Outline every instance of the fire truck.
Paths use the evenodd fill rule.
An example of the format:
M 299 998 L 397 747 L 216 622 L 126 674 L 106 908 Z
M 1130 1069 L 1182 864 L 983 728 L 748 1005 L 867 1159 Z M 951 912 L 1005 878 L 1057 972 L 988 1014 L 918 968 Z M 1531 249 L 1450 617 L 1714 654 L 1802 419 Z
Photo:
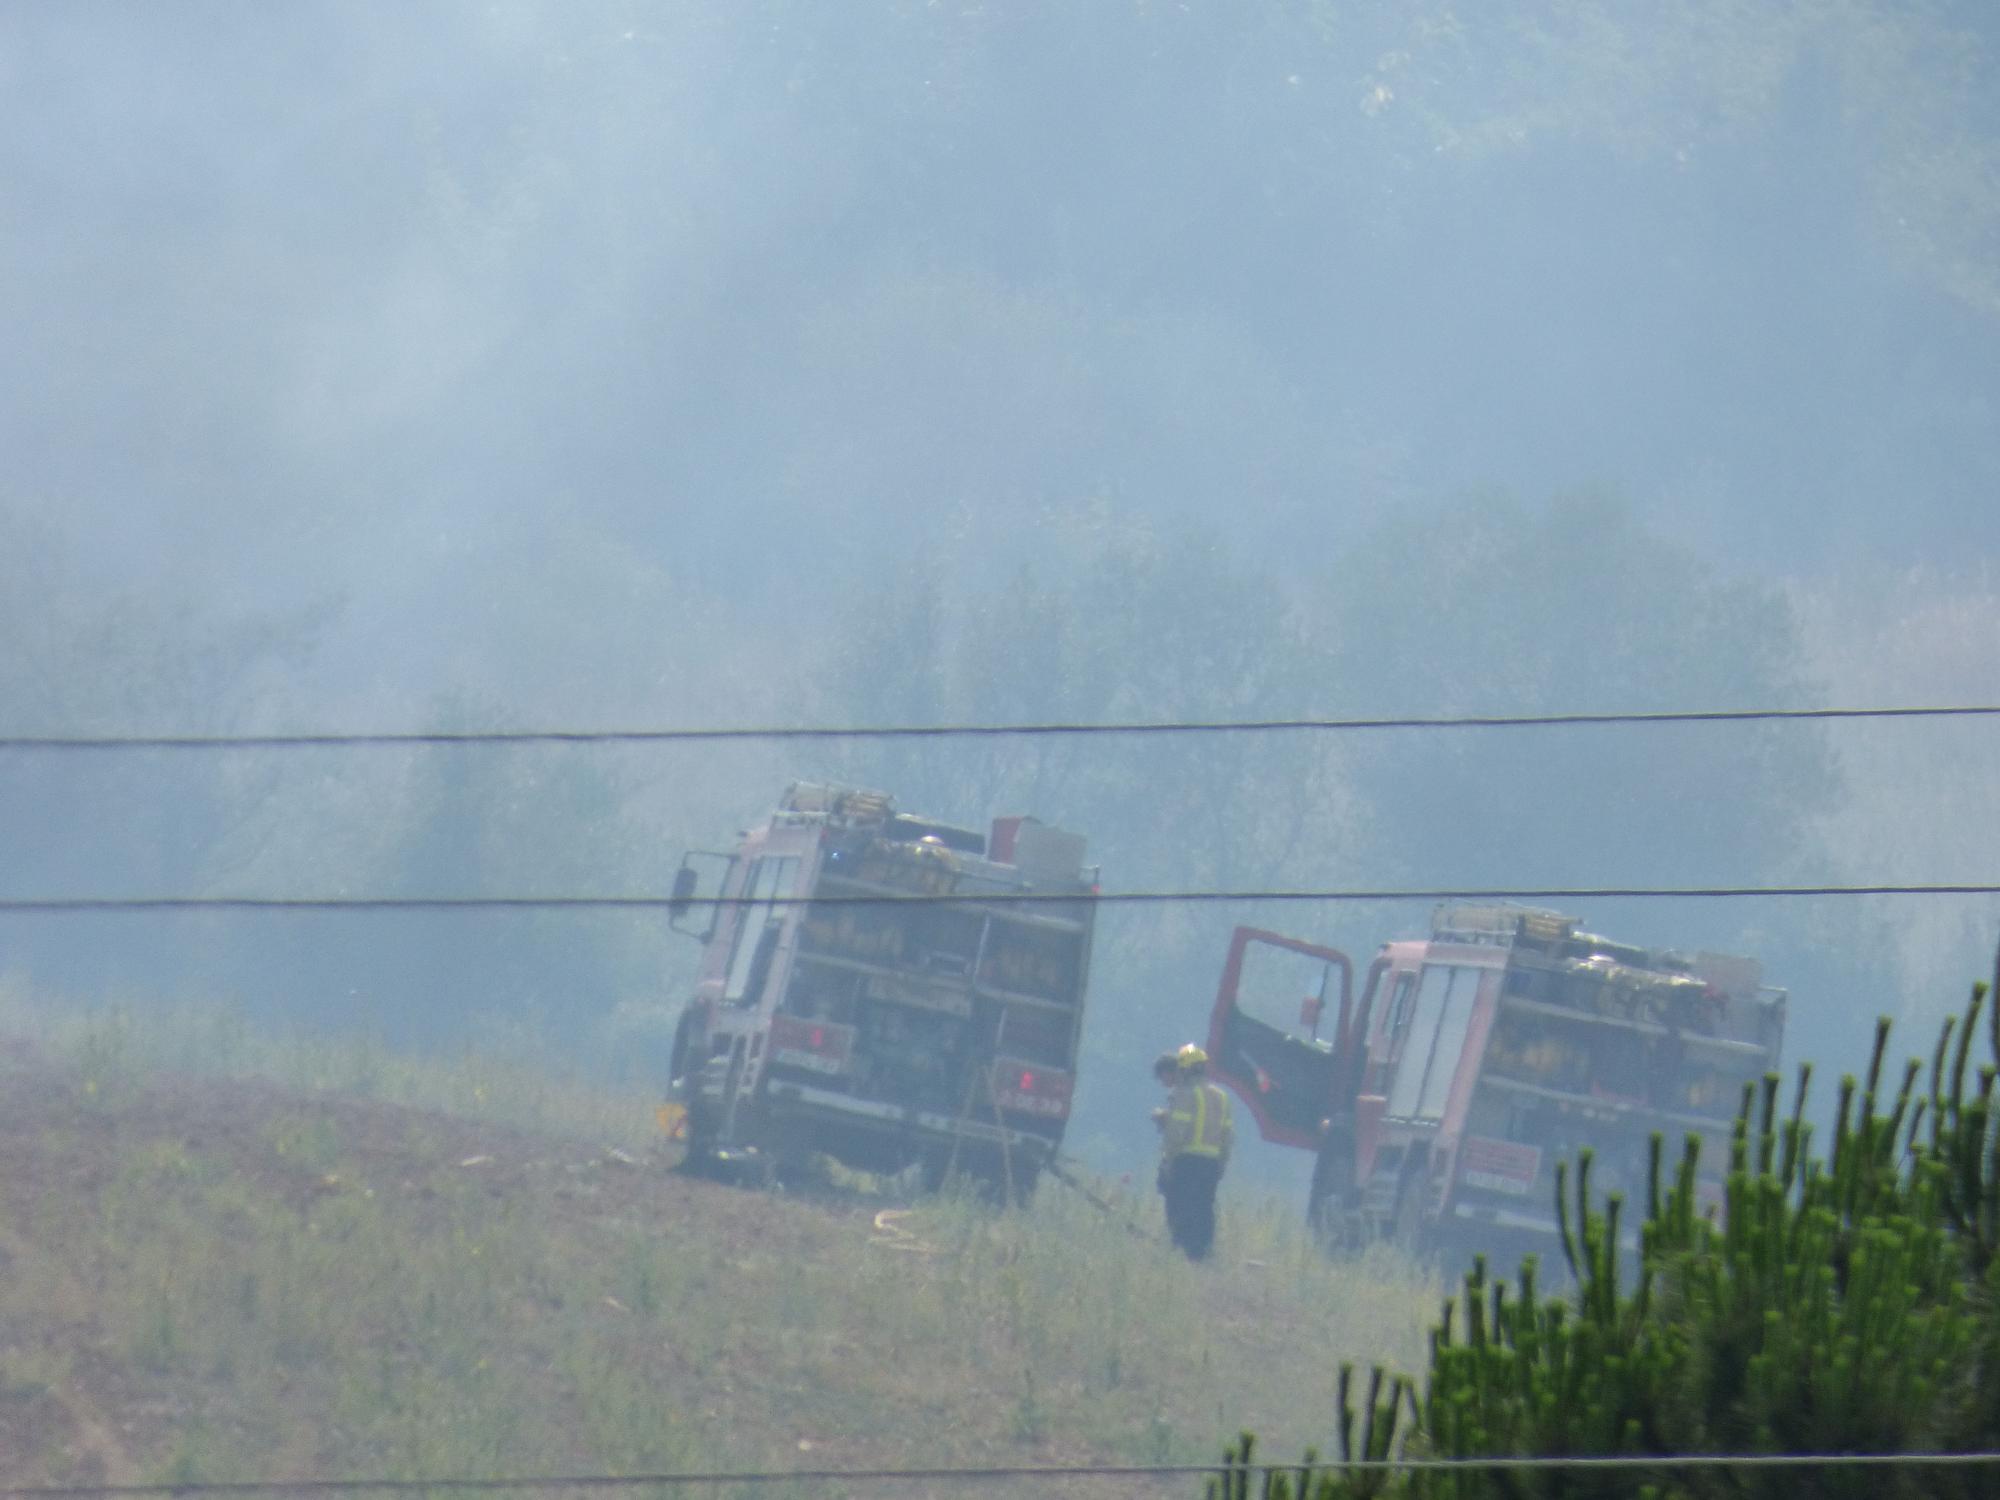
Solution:
M 1556 1241 L 1554 1164 L 1592 1150 L 1592 1196 L 1621 1191 L 1635 1207 L 1646 1200 L 1650 1136 L 1666 1135 L 1671 1166 L 1686 1135 L 1702 1138 L 1696 1189 L 1706 1207 L 1720 1208 L 1732 1125 L 1744 1085 L 1775 1069 L 1784 1030 L 1786 994 L 1765 984 L 1754 959 L 1638 948 L 1592 934 L 1558 912 L 1509 905 L 1450 903 L 1436 907 L 1428 937 L 1382 945 L 1355 992 L 1352 964 L 1341 951 L 1250 927 L 1235 930 L 1219 987 L 1208 1046 L 1212 1074 L 1245 1101 L 1265 1140 L 1315 1153 L 1307 1211 L 1314 1229 L 1338 1244 L 1385 1238 L 1418 1253 L 1549 1251 Z
M 686 1166 L 761 1181 L 820 1152 L 853 1169 L 891 1175 L 919 1166 L 931 1187 L 955 1172 L 1010 1198 L 1024 1198 L 1059 1146 L 1070 1114 L 1092 944 L 1098 873 L 1085 865 L 1085 839 L 1025 816 L 996 818 L 986 833 L 900 812 L 883 792 L 795 782 L 772 814 L 728 852 L 689 853 L 676 878 L 670 921 L 704 945 L 693 994 L 678 1023 L 661 1126 L 686 1143 Z M 700 896 L 704 865 L 720 869 L 714 897 Z

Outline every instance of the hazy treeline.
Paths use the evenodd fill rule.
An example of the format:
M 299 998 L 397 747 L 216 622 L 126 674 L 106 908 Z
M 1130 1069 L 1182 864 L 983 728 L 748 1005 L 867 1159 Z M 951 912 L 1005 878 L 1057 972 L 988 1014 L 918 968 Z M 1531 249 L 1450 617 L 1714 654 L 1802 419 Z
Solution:
M 1943 878 L 1977 872 L 1972 832 L 1920 821 L 1938 787 L 1989 784 L 1991 745 L 1920 730 L 1768 726 L 1078 741 L 1062 739 L 710 747 L 13 755 L 0 790 L 15 842 L 4 893 L 617 894 L 664 891 L 684 847 L 722 847 L 794 775 L 845 777 L 892 789 L 906 805 L 980 825 L 993 812 L 1024 808 L 1087 833 L 1110 888 L 1736 883 Z M 956 589 L 907 560 L 788 651 L 774 643 L 750 692 L 707 678 L 688 697 L 719 704 L 718 722 L 879 723 L 1115 718 L 1185 720 L 1313 714 L 1799 706 L 1825 699 L 1829 664 L 1858 686 L 1907 697 L 1892 656 L 1814 656 L 1835 599 L 1730 578 L 1609 501 L 1582 498 L 1535 507 L 1496 497 L 1406 515 L 1364 541 L 1383 566 L 1344 591 L 1295 589 L 1199 534 L 1110 517 L 1044 523 L 1050 560 Z M 435 1042 L 520 1028 L 641 1070 L 658 1065 L 657 1047 L 695 952 L 654 917 L 494 914 L 401 916 L 19 917 L 5 926 L 10 966 L 77 993 L 234 995 L 263 1013 Z M 267 681 L 334 622 L 295 617 L 185 622 L 173 652 L 130 631 L 126 605 L 74 622 L 96 665 L 65 661 L 68 635 L 15 658 L 8 694 L 23 731 L 254 727 L 301 712 Z M 1795 1038 L 1899 1008 L 1914 979 L 1980 952 L 1982 902 L 1906 908 L 1838 903 L 1624 902 L 1582 913 L 1624 938 L 1758 953 L 1797 997 Z M 1121 908 L 1103 919 L 1082 1126 L 1093 1137 L 1141 1119 L 1150 1051 L 1202 1027 L 1229 925 L 1245 919 L 1342 943 L 1358 956 L 1422 923 L 1421 908 Z M 454 695 L 413 716 L 428 729 L 543 725 L 496 703 Z M 1910 636 L 1938 627 L 1914 606 L 1895 622 Z M 1913 745 L 1932 767 L 1920 786 L 1906 775 Z
M 1370 3 L 937 6 L 760 4 L 25 8 L 0 19 L 0 311 L 0 730 L 21 733 L 1482 712 L 1992 699 L 2000 689 L 1993 415 L 2000 400 L 2000 143 L 1989 10 L 1966 2 Z M 946 817 L 1028 808 L 1086 831 L 1113 887 L 1977 879 L 1997 770 L 1987 726 L 1949 726 L 895 747 L 6 756 L 0 763 L 3 892 L 616 893 L 665 889 L 683 847 L 723 843 L 797 773 L 862 776 Z M 0 923 L 0 967 L 77 994 L 229 991 L 272 1013 L 444 1039 L 523 1018 L 642 1068 L 693 952 L 645 918 L 13 918 Z M 1794 1037 L 1902 1005 L 1977 961 L 1992 903 L 1622 905 L 1581 915 L 1624 936 L 1756 951 L 1796 996 Z M 1117 1133 L 1140 1114 L 1143 1058 L 1200 1025 L 1231 911 L 1191 908 L 1106 919 L 1081 1135 Z M 1257 912 L 1368 951 L 1420 911 Z

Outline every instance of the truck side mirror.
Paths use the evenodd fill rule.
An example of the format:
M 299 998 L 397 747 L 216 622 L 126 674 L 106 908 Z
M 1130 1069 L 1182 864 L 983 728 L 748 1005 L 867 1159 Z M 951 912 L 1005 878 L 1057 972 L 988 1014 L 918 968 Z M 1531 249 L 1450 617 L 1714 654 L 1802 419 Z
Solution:
M 733 860 L 731 855 L 717 851 L 691 850 L 685 854 L 666 903 L 670 928 L 703 944 L 712 940 L 721 917 L 724 904 L 718 899 L 710 898 L 706 900 L 698 895 L 699 861 L 714 861 L 719 868 L 715 881 L 716 896 L 727 888 Z M 682 925 L 698 903 L 706 906 L 706 921 L 699 927 Z
M 1300 1012 L 1300 1025 L 1313 1039 L 1317 1041 L 1317 1030 L 1324 1007 L 1323 999 L 1315 995 L 1308 995 L 1302 1000 Z
M 686 916 L 692 904 L 697 885 L 697 873 L 691 866 L 684 866 L 677 872 L 668 904 L 670 923 L 678 923 Z

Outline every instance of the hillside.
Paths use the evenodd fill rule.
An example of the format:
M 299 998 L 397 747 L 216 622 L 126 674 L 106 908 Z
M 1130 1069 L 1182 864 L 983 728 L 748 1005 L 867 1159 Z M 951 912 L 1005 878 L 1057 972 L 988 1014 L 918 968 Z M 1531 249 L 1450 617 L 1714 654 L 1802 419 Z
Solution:
M 1136 1205 L 1143 1237 L 1052 1184 L 1029 1213 L 1002 1218 L 947 1201 L 881 1217 L 886 1202 L 854 1193 L 787 1199 L 682 1178 L 601 1139 L 273 1081 L 142 1068 L 99 1030 L 0 1046 L 0 1483 L 973 1463 L 1208 1460 L 1239 1426 L 1255 1426 L 1278 1453 L 1325 1435 L 1338 1359 L 1415 1361 L 1431 1292 L 1393 1266 L 1338 1269 L 1318 1259 L 1281 1214 L 1234 1216 L 1221 1265 L 1189 1268 L 1160 1245 L 1148 1202 Z M 438 1096 L 465 1093 L 440 1069 Z

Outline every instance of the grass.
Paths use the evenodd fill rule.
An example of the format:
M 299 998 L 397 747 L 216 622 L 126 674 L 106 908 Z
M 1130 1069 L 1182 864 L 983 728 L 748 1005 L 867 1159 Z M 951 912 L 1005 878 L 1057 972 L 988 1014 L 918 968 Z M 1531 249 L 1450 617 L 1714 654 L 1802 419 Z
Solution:
M 141 1073 L 176 1072 L 208 1077 L 263 1080 L 303 1092 L 387 1102 L 556 1135 L 636 1148 L 650 1143 L 654 1097 L 641 1089 L 609 1085 L 563 1067 L 528 1040 L 506 1051 L 468 1046 L 449 1056 L 397 1051 L 365 1032 L 336 1037 L 304 1030 L 282 1035 L 258 1029 L 231 1005 L 185 1005 L 73 1009 L 38 1001 L 19 980 L 0 978 L 0 1033 L 39 1041 L 79 1071 L 87 1095 L 110 1097 Z
M 192 1024 L 38 1016 L 15 994 L 0 1030 L 38 1035 L 57 1059 L 0 1116 L 0 1225 L 30 1252 L 0 1286 L 0 1422 L 72 1375 L 50 1351 L 87 1349 L 89 1395 L 134 1428 L 132 1459 L 145 1476 L 173 1480 L 368 1473 L 410 1478 L 515 1472 L 1061 1461 L 1206 1462 L 1244 1425 L 1279 1453 L 1329 1441 L 1339 1360 L 1417 1365 L 1434 1286 L 1395 1260 L 1333 1265 L 1308 1243 L 1289 1204 L 1227 1214 L 1218 1264 L 1192 1267 L 1161 1243 L 1156 1202 L 1121 1198 L 1108 1216 L 1050 1181 L 1027 1212 L 998 1216 L 961 1197 L 925 1200 L 880 1232 L 873 1202 L 798 1202 L 608 1164 L 582 1140 L 643 1138 L 639 1100 L 614 1100 L 471 1055 L 444 1062 L 261 1039 L 244 1029 L 217 1046 L 214 1019 Z M 0 1461 L 0 1479 L 38 1483 L 69 1464 L 52 1441 L 36 1457 Z M 187 1080 L 202 1065 L 210 1077 L 265 1080 L 233 1087 Z

